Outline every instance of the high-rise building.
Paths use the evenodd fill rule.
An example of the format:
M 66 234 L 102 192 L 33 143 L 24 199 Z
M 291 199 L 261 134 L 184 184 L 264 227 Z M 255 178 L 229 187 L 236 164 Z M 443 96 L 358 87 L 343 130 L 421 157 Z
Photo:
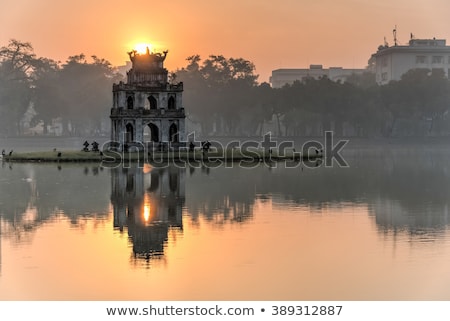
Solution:
M 435 69 L 441 69 L 447 77 L 449 76 L 450 62 L 450 46 L 446 46 L 446 40 L 442 39 L 415 39 L 412 35 L 408 45 L 400 45 L 388 46 L 387 44 L 379 47 L 377 52 L 373 54 L 371 59 L 374 66 L 376 77 L 376 82 L 381 85 L 386 84 L 393 80 L 400 80 L 403 74 L 412 69 L 428 69 L 431 71 Z

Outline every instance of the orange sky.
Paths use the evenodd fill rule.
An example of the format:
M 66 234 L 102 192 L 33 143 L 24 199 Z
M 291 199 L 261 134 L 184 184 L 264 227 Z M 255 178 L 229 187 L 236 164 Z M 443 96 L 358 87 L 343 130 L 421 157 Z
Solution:
M 233 0 L 225 1 L 203 0 L 157 0 L 107 0 L 83 0 L 71 1 L 49 0 L 0 0 L 0 46 L 6 45 L 11 38 L 31 42 L 37 55 L 64 61 L 68 56 L 83 53 L 89 56 L 94 54 L 109 61 L 114 65 L 123 65 L 128 57 L 126 53 L 138 42 L 151 42 L 157 51 L 169 50 L 166 66 L 170 71 L 186 65 L 185 57 L 199 53 L 203 59 L 212 54 L 221 54 L 228 58 L 244 58 L 254 62 L 260 82 L 268 80 L 272 70 L 280 68 L 304 68 L 312 64 L 322 64 L 326 67 L 339 66 L 347 68 L 364 68 L 368 59 L 385 38 L 393 45 L 392 29 L 397 25 L 397 35 L 400 45 L 408 42 L 411 32 L 418 38 L 445 38 L 450 45 L 450 2 L 446 0 L 283 0 L 276 1 L 254 0 Z

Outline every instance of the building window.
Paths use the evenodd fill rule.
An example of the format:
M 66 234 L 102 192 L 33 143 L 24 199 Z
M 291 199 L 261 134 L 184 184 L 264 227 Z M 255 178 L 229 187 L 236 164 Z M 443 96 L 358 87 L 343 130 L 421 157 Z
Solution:
M 145 129 L 147 132 L 147 134 L 150 134 L 150 141 L 153 142 L 159 142 L 159 130 L 157 126 L 155 124 L 151 123 Z M 147 129 L 148 127 L 148 131 Z
M 133 125 L 129 124 L 127 124 L 125 129 L 126 129 L 125 141 L 126 143 L 133 142 L 134 140 L 134 130 Z
M 153 96 L 149 96 L 148 98 L 150 109 L 157 109 L 157 101 L 155 97 Z
M 169 136 L 170 142 L 175 143 L 177 143 L 179 141 L 179 137 L 177 125 L 175 123 L 171 123 L 173 124 L 169 127 Z
M 432 63 L 435 64 L 439 64 L 443 62 L 443 57 L 441 56 L 433 56 L 432 59 Z
M 416 56 L 416 63 L 419 64 L 425 64 L 427 62 L 426 59 L 428 57 L 424 56 Z
M 173 96 L 171 96 L 168 101 L 168 109 L 175 109 L 175 100 Z
M 128 96 L 127 101 L 127 108 L 129 109 L 133 109 L 134 104 L 134 100 L 132 96 Z
M 383 67 L 387 67 L 388 65 L 388 61 L 387 57 L 383 57 L 381 61 L 382 68 Z
M 381 77 L 382 81 L 386 81 L 388 78 L 388 74 L 385 72 L 381 74 Z

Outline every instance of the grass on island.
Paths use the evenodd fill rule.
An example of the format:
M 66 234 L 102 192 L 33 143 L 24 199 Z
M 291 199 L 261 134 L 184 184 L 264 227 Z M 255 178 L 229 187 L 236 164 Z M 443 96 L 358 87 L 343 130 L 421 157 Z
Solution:
M 214 160 L 219 159 L 223 160 L 236 161 L 245 160 L 249 161 L 253 160 L 255 161 L 263 159 L 280 160 L 308 158 L 307 154 L 303 154 L 289 150 L 283 154 L 279 154 L 275 151 L 271 153 L 265 150 L 257 149 L 243 151 L 236 149 L 219 150 L 215 149 L 204 153 L 202 150 L 188 151 L 184 150 L 174 151 L 162 151 L 146 153 L 142 151 L 125 153 L 108 151 L 102 152 L 86 151 L 51 151 L 29 152 L 22 152 L 4 156 L 5 161 L 26 162 L 96 162 L 105 161 L 114 162 L 146 160 L 161 160 L 165 159 L 182 160 Z M 313 154 L 309 158 L 316 158 L 321 157 L 321 155 Z
M 70 151 L 40 151 L 38 152 L 13 152 L 12 155 L 8 155 L 4 156 L 6 161 L 34 161 L 38 162 L 67 161 L 101 161 L 102 157 L 99 152 Z

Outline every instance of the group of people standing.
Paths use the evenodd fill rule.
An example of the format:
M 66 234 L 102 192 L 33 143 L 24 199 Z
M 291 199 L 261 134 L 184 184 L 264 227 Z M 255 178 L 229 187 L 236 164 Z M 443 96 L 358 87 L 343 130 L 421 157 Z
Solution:
M 207 140 L 201 142 L 201 147 L 203 152 L 208 152 L 211 146 L 211 143 Z M 189 150 L 190 152 L 194 152 L 195 148 L 195 144 L 191 141 L 189 144 Z
M 99 151 L 99 144 L 95 141 L 90 144 L 90 143 L 86 141 L 83 143 L 83 147 L 84 145 L 83 151 L 89 151 L 89 145 L 92 145 L 92 151 L 97 152 Z
M 2 151 L 2 155 L 1 153 L 3 159 L 4 156 L 6 156 L 6 152 L 4 148 Z M 10 157 L 12 155 L 13 151 L 12 149 L 8 154 Z

